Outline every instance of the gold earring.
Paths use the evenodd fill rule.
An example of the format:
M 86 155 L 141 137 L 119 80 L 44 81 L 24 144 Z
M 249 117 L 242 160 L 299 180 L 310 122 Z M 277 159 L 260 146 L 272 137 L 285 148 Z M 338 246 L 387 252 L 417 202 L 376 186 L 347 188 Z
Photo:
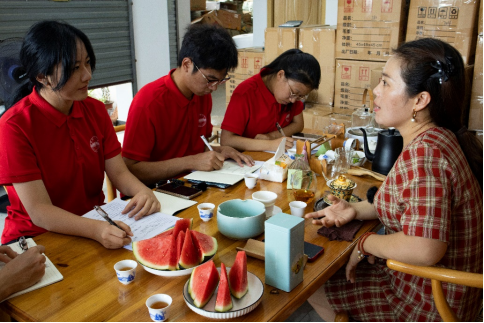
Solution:
M 415 122 L 416 120 L 417 111 L 414 109 L 413 110 L 413 115 L 411 121 L 411 122 Z

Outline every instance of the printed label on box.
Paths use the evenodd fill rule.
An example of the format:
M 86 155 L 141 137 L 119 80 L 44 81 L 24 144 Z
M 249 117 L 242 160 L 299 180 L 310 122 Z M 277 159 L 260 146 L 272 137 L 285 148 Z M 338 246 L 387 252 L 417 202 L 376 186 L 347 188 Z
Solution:
M 342 66 L 342 70 L 341 77 L 343 79 L 351 79 L 351 66 Z
M 365 0 L 363 1 L 362 12 L 371 12 L 372 10 L 372 6 L 373 0 Z
M 241 67 L 243 68 L 247 68 L 248 66 L 248 59 L 247 57 L 243 57 L 241 60 Z
M 437 18 L 437 9 L 439 8 L 435 7 L 429 7 L 428 10 L 428 18 L 432 18 L 433 19 Z M 424 16 L 421 18 L 425 18 L 425 14 Z
M 452 19 L 458 19 L 459 8 L 457 7 L 451 7 L 450 10 L 449 18 Z
M 426 18 L 426 15 L 427 7 L 419 7 L 418 10 L 418 15 L 417 13 L 418 18 Z
M 254 68 L 256 69 L 260 69 L 262 68 L 262 64 L 263 60 L 262 57 L 256 57 L 258 58 L 254 58 Z
M 448 8 L 444 7 L 440 7 L 438 12 L 439 18 L 446 19 L 447 17 L 447 12 Z
M 353 12 L 354 8 L 354 4 L 353 0 L 345 0 L 344 8 L 344 12 L 346 13 Z
M 359 70 L 359 80 L 362 81 L 368 81 L 369 79 L 369 68 L 367 67 L 360 67 Z
M 392 13 L 393 7 L 393 0 L 382 0 L 381 8 L 381 12 L 384 13 Z

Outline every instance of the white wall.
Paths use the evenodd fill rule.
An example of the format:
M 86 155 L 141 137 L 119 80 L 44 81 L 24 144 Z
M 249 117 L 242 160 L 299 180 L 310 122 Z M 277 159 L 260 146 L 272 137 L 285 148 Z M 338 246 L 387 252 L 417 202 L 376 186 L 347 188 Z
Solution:
M 133 4 L 133 22 L 136 64 L 137 84 L 138 90 L 147 83 L 151 82 L 168 73 L 170 69 L 169 53 L 168 16 L 166 0 L 132 0 Z
M 253 2 L 253 46 L 258 47 L 263 47 L 265 40 L 265 30 L 267 27 L 267 1 L 255 0 Z
M 337 23 L 338 2 L 337 0 L 326 0 L 326 5 L 325 24 L 328 25 L 336 25 Z

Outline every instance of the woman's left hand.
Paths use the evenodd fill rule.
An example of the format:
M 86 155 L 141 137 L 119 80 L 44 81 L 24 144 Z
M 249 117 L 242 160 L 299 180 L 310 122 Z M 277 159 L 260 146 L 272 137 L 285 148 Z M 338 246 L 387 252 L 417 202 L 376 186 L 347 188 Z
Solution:
M 358 248 L 359 247 L 355 246 L 347 264 L 346 269 L 346 276 L 347 280 L 353 282 L 351 283 L 355 283 L 356 277 L 356 268 L 358 264 L 361 260 L 358 259 L 359 254 L 358 253 Z M 367 259 L 370 264 L 374 264 L 375 262 L 375 257 L 371 254 Z
M 218 152 L 223 155 L 224 159 L 232 159 L 237 162 L 238 165 L 242 167 L 244 164 L 248 166 L 254 166 L 255 162 L 251 156 L 241 153 L 235 149 L 231 147 L 227 146 L 219 146 Z
M 161 211 L 161 205 L 160 203 L 152 191 L 148 188 L 146 188 L 136 194 L 129 202 L 125 208 L 122 212 L 123 215 L 129 212 L 128 216 L 131 217 L 135 216 L 135 220 L 139 220 L 144 216 L 157 212 Z

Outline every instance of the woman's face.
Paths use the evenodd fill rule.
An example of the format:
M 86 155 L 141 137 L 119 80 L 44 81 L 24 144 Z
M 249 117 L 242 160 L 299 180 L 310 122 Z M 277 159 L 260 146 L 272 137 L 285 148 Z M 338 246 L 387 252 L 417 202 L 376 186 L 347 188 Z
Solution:
M 52 91 L 56 86 L 62 77 L 63 69 L 61 62 L 54 71 L 57 77 L 48 76 L 48 89 L 44 93 L 52 98 L 51 99 L 62 104 L 72 105 L 72 101 L 81 101 L 87 98 L 88 92 L 88 85 L 92 75 L 90 63 L 90 58 L 87 53 L 85 46 L 81 41 L 77 41 L 77 50 L 75 66 L 74 66 L 73 71 L 69 79 L 61 89 L 57 91 Z M 52 100 L 47 100 L 52 104 Z M 54 104 L 55 107 L 58 107 Z
M 375 120 L 379 124 L 386 127 L 391 127 L 400 128 L 411 122 L 414 104 L 412 99 L 408 97 L 405 91 L 406 89 L 406 85 L 401 77 L 401 60 L 393 56 L 387 61 L 382 74 L 382 78 L 380 82 L 373 91 L 375 96 L 374 103 Z
M 276 100 L 279 104 L 286 105 L 290 103 L 293 103 L 299 100 L 305 99 L 312 89 L 302 83 L 289 79 L 284 76 L 284 71 L 281 70 L 276 76 L 276 80 L 275 85 L 273 88 L 273 94 Z

